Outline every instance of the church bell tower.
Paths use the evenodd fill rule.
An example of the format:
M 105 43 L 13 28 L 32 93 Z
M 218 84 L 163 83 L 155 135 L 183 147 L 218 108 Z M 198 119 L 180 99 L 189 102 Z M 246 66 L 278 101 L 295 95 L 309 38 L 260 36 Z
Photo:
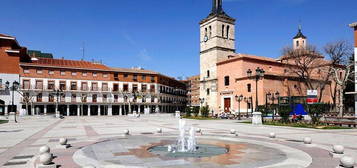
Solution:
M 218 94 L 217 91 L 217 68 L 216 64 L 221 61 L 227 59 L 228 56 L 234 54 L 235 50 L 235 19 L 227 15 L 224 11 L 222 5 L 222 0 L 212 0 L 212 9 L 209 15 L 199 23 L 200 25 L 200 97 L 204 104 L 202 105 L 208 105 L 211 111 L 218 112 L 217 101 Z

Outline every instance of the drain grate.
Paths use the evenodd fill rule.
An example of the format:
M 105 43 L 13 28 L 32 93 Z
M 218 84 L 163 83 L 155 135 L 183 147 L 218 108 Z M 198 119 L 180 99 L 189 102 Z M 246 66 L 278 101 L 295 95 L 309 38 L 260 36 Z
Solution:
M 301 140 L 287 140 L 285 141 L 296 142 L 304 142 Z
M 151 132 L 143 132 L 141 134 L 147 135 L 150 134 L 154 134 Z

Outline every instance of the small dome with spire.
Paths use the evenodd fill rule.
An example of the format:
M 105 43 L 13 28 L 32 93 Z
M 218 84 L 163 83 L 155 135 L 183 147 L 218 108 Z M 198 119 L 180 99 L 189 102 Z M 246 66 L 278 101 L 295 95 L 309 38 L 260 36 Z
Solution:
M 301 38 L 306 39 L 306 36 L 303 35 L 301 26 L 300 24 L 299 29 L 297 35 L 292 39 L 296 39 Z

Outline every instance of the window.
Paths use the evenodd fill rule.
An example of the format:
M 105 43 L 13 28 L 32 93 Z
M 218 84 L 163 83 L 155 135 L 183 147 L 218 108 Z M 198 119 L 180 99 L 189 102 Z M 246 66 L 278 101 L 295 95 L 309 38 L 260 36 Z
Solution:
M 38 93 L 38 95 L 36 97 L 37 102 L 42 102 L 42 93 Z
M 251 84 L 247 84 L 247 91 L 250 92 L 251 92 Z
M 87 91 L 88 90 L 88 86 L 87 82 L 82 82 L 81 85 L 81 90 L 83 91 Z
M 123 90 L 124 92 L 128 92 L 129 90 L 128 84 L 124 84 L 123 86 Z
M 97 94 L 93 94 L 92 97 L 92 102 L 97 102 Z
M 53 81 L 48 81 L 48 90 L 51 90 L 55 89 L 55 82 Z
M 147 90 L 147 85 L 146 84 L 142 84 L 141 90 L 142 92 L 146 92 Z
M 138 85 L 137 84 L 133 84 L 132 87 L 132 91 L 134 92 L 138 92 Z
M 65 74 L 66 76 L 66 72 L 64 71 L 60 71 L 60 75 L 64 76 Z
M 212 36 L 212 28 L 213 27 L 209 26 L 209 38 L 213 37 Z
M 136 81 L 137 81 L 137 75 L 133 75 L 133 80 Z
M 118 73 L 114 73 L 114 80 L 119 80 L 119 74 Z
M 118 98 L 119 96 L 118 95 L 114 95 L 114 102 L 118 102 Z
M 66 95 L 65 94 L 61 94 L 60 96 L 60 100 L 61 102 L 65 102 L 65 99 Z
M 224 33 L 225 27 L 226 26 L 222 25 L 222 37 L 224 37 Z
M 30 89 L 30 80 L 23 80 L 23 89 Z
M 41 80 L 37 81 L 36 82 L 36 89 L 43 89 L 43 81 Z
M 54 73 L 54 71 L 53 70 L 49 70 L 48 73 L 49 75 L 53 75 Z
M 151 76 L 151 82 L 155 82 L 155 77 L 153 76 Z
M 71 74 L 72 76 L 76 76 L 77 74 L 77 72 L 72 72 Z
M 207 70 L 207 78 L 211 77 L 210 76 L 210 72 L 211 71 Z
M 60 90 L 66 90 L 66 82 L 64 81 L 60 81 Z
M 72 94 L 71 97 L 71 102 L 76 102 L 77 101 L 76 98 L 76 94 Z
M 106 78 L 108 77 L 108 74 L 104 73 L 106 74 L 103 74 L 103 77 Z
M 230 83 L 229 78 L 229 76 L 225 76 L 224 79 L 224 84 L 225 86 L 229 86 L 229 81 Z
M 296 41 L 296 46 L 299 47 L 299 41 Z
M 92 91 L 98 91 L 98 84 L 96 83 L 92 83 Z
M 107 95 L 105 94 L 103 94 L 103 102 L 107 102 Z
M 36 73 L 38 74 L 42 74 L 44 72 L 41 70 L 37 70 Z
M 229 36 L 229 32 L 230 26 L 228 24 L 226 30 L 227 30 L 226 33 L 226 37 L 228 40 Z
M 155 85 L 150 85 L 150 92 L 155 92 Z
M 210 95 L 210 89 L 206 89 L 206 94 L 209 95 Z
M 108 91 L 108 84 L 106 83 L 102 83 L 102 91 Z
M 113 91 L 119 91 L 119 85 L 117 84 L 113 84 Z
M 205 33 L 204 35 L 206 38 L 207 34 L 207 28 L 205 28 Z
M 93 77 L 97 77 L 97 72 L 93 72 Z
M 86 77 L 84 76 L 87 76 L 87 72 L 83 72 L 82 75 L 82 76 Z
M 146 80 L 146 75 L 142 75 L 142 80 Z
M 30 73 L 30 70 L 28 69 L 24 69 L 23 71 L 26 75 L 26 73 Z
M 87 95 L 86 94 L 82 94 L 81 99 L 82 102 L 87 102 Z
M 124 74 L 124 78 L 127 78 L 128 76 L 128 74 Z
M 77 82 L 71 82 L 71 90 L 77 90 Z
M 54 102 L 54 94 L 49 94 L 49 102 Z

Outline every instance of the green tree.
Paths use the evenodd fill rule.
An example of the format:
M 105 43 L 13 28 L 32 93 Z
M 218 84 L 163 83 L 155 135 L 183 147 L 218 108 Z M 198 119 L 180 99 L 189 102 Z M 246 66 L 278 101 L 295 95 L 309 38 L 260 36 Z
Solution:
M 285 123 L 289 122 L 289 117 L 292 110 L 291 106 L 289 105 L 280 105 L 279 108 L 278 113 L 281 118 L 281 120 L 284 124 Z
M 307 105 L 308 109 L 308 113 L 311 118 L 312 125 L 313 124 L 319 124 L 320 120 L 325 113 L 328 112 L 329 108 L 330 105 L 328 104 L 323 103 L 320 103 L 316 104 L 311 104 Z
M 199 113 L 200 107 L 193 107 L 193 111 L 194 117 L 197 117 Z
M 194 107 L 191 106 L 187 106 L 185 109 L 185 116 L 187 117 L 191 117 L 192 112 L 192 108 Z
M 200 110 L 201 110 L 201 113 L 202 117 L 208 117 L 209 115 L 209 107 L 207 106 L 202 106 Z

